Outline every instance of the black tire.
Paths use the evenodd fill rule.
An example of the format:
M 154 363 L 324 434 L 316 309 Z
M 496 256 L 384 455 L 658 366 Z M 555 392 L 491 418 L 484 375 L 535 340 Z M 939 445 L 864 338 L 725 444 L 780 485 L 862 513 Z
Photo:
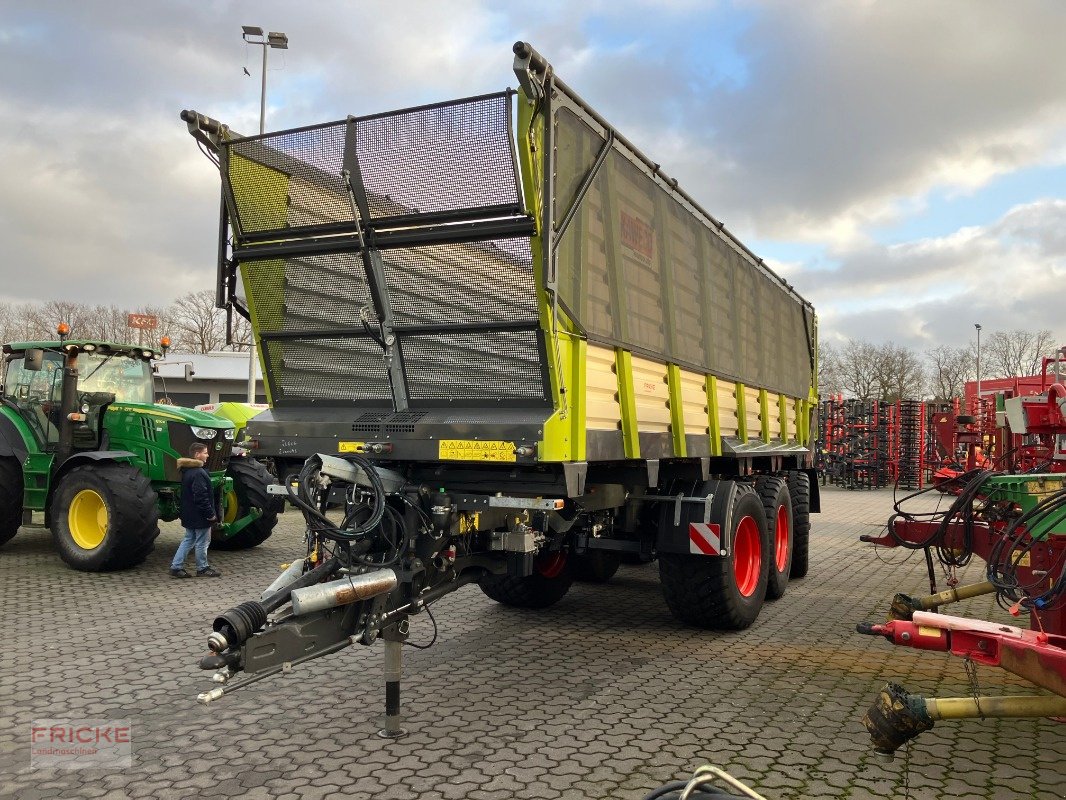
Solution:
M 756 478 L 755 487 L 763 505 L 772 548 L 766 597 L 770 600 L 776 600 L 784 595 L 790 576 L 794 545 L 794 528 L 792 502 L 787 482 L 783 477 L 762 475 Z M 778 531 L 779 523 L 787 526 L 784 534 Z
M 103 462 L 75 467 L 61 479 L 53 494 L 50 511 L 53 540 L 60 557 L 72 568 L 82 571 L 107 571 L 127 568 L 141 564 L 151 552 L 159 532 L 157 496 L 146 476 L 131 465 L 112 462 Z
M 793 527 L 793 553 L 790 571 L 790 578 L 803 578 L 808 574 L 809 564 L 810 508 L 810 481 L 808 473 L 801 471 L 789 471 L 787 475 L 792 503 Z
M 23 494 L 24 486 L 22 465 L 15 456 L 0 457 L 0 545 L 4 544 L 15 536 L 21 525 L 23 509 Z
M 612 551 L 598 550 L 590 550 L 579 556 L 574 555 L 570 556 L 568 565 L 572 578 L 577 581 L 596 583 L 607 583 L 617 572 L 621 562 L 618 554 Z
M 226 474 L 233 479 L 233 486 L 238 508 L 233 518 L 238 519 L 248 513 L 251 508 L 262 509 L 262 515 L 231 538 L 223 539 L 213 536 L 211 547 L 218 550 L 229 551 L 248 549 L 257 546 L 270 537 L 277 523 L 277 517 L 285 500 L 280 496 L 270 495 L 266 487 L 275 482 L 267 469 L 259 462 L 252 458 L 231 458 Z
M 729 539 L 734 544 L 727 557 L 669 553 L 659 553 L 659 569 L 663 594 L 672 613 L 681 621 L 703 628 L 727 630 L 740 630 L 749 627 L 756 619 L 764 602 L 768 580 L 771 547 L 761 502 L 750 485 L 738 484 L 729 517 L 732 528 Z M 744 524 L 747 536 L 752 533 L 749 524 L 757 526 L 756 542 L 760 550 L 757 580 L 746 596 L 741 592 L 736 573 L 736 559 L 741 551 L 737 546 L 737 532 Z
M 534 574 L 523 577 L 515 577 L 504 575 L 493 575 L 482 579 L 479 583 L 482 592 L 491 599 L 502 604 L 515 607 L 533 609 L 543 609 L 555 604 L 568 592 L 573 582 L 573 578 L 566 563 L 557 573 L 553 570 L 549 576 L 541 572 L 544 561 L 540 558 L 534 568 Z

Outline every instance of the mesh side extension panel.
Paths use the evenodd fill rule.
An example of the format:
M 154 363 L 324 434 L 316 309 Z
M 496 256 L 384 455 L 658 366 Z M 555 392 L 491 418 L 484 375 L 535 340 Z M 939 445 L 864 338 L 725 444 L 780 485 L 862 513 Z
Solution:
M 505 205 L 517 211 L 521 208 L 515 174 L 510 135 L 510 100 L 507 92 L 478 99 L 370 117 L 356 119 L 356 152 L 373 219 Z
M 392 310 L 397 325 L 426 323 L 446 324 L 538 321 L 535 290 L 529 239 L 510 239 L 457 245 L 439 245 L 383 251 L 382 256 Z
M 491 402 L 493 398 L 540 400 L 545 398 L 537 331 L 494 331 L 477 333 L 453 332 L 430 335 L 404 335 L 400 340 L 411 400 L 473 400 L 479 405 Z
M 364 308 L 369 308 L 369 321 L 375 324 L 377 317 L 372 308 L 370 293 L 362 263 L 358 256 L 347 253 L 338 253 L 299 258 L 246 261 L 241 264 L 247 283 L 248 300 L 256 313 L 260 330 L 264 333 L 293 332 L 342 326 L 361 327 L 361 314 Z
M 264 345 L 269 360 L 278 359 L 282 368 L 275 373 L 277 382 L 275 388 L 280 398 L 317 398 L 333 400 L 373 400 L 391 402 L 390 386 L 380 347 L 370 338 L 265 341 Z
M 340 122 L 314 128 L 279 133 L 235 141 L 228 145 L 228 177 L 236 206 L 239 225 L 244 233 L 303 228 L 338 222 L 353 222 L 354 218 L 346 187 L 341 176 L 347 122 Z
M 361 327 L 361 315 L 366 307 L 370 323 L 376 323 L 377 317 L 374 313 L 364 267 L 359 256 L 348 253 L 315 256 L 288 260 L 285 266 L 284 310 L 284 331 L 294 331 L 341 326 Z

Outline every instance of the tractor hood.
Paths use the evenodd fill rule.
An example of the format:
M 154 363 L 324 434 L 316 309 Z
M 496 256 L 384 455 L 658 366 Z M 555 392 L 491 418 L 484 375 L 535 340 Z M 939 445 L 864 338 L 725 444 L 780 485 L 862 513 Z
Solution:
M 112 448 L 128 450 L 139 455 L 144 452 L 145 468 L 157 481 L 180 482 L 181 476 L 176 459 L 190 455 L 189 449 L 195 442 L 207 446 L 209 455 L 206 467 L 211 473 L 225 473 L 232 451 L 235 429 L 231 422 L 201 411 L 175 406 L 121 402 L 116 402 L 108 406 L 104 421 Z
M 177 406 L 123 402 L 116 402 L 107 407 L 107 413 L 109 420 L 114 415 L 135 415 L 139 417 L 150 417 L 157 421 L 176 422 L 183 422 L 194 427 L 214 429 L 218 431 L 235 430 L 232 422 L 209 413 Z

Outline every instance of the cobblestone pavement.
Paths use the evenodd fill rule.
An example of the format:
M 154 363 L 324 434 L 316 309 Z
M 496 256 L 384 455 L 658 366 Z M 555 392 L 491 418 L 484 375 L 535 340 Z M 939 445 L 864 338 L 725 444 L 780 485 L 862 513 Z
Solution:
M 814 522 L 810 575 L 789 585 L 785 598 L 766 606 L 753 629 L 734 635 L 685 628 L 671 617 L 660 594 L 656 567 L 624 567 L 609 586 L 577 585 L 557 606 L 542 612 L 524 612 L 497 605 L 469 586 L 435 605 L 441 638 L 430 650 L 405 649 L 404 707 L 409 737 L 387 741 L 376 736 L 383 711 L 382 646 L 352 648 L 204 706 L 195 703 L 196 693 L 212 686 L 195 666 L 214 614 L 259 592 L 299 548 L 300 518 L 290 511 L 271 540 L 251 552 L 211 554 L 224 579 L 172 581 L 165 570 L 181 530 L 168 524 L 150 561 L 134 571 L 99 575 L 65 569 L 43 531 L 25 530 L 0 551 L 3 651 L 0 660 L 0 796 L 24 799 L 81 797 L 410 798 L 638 798 L 654 787 L 713 762 L 747 781 L 769 798 L 1060 798 L 1066 791 L 1066 727 L 1047 720 L 941 722 L 889 765 L 872 757 L 860 719 L 882 685 L 891 680 L 926 695 L 968 696 L 971 690 L 962 659 L 893 647 L 881 639 L 853 634 L 855 621 L 881 619 L 894 591 L 920 593 L 927 585 L 921 557 L 859 545 L 857 535 L 873 531 L 890 514 L 892 492 L 849 492 L 827 488 Z M 121 771 L 30 769 L 29 722 L 44 718 L 133 720 L 133 768 Z M 979 668 L 982 690 L 1027 693 L 1025 684 L 998 670 Z M 1008 619 L 988 601 L 972 601 L 960 614 Z M 414 619 L 412 641 L 426 642 L 432 631 L 425 615 Z M 980 577 L 976 563 L 965 577 Z

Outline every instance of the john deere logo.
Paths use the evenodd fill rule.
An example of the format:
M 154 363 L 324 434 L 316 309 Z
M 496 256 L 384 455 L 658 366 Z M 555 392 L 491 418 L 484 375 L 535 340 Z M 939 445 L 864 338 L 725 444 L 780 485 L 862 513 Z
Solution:
M 215 449 L 217 450 L 221 450 L 223 446 L 223 442 L 219 441 L 215 443 Z

